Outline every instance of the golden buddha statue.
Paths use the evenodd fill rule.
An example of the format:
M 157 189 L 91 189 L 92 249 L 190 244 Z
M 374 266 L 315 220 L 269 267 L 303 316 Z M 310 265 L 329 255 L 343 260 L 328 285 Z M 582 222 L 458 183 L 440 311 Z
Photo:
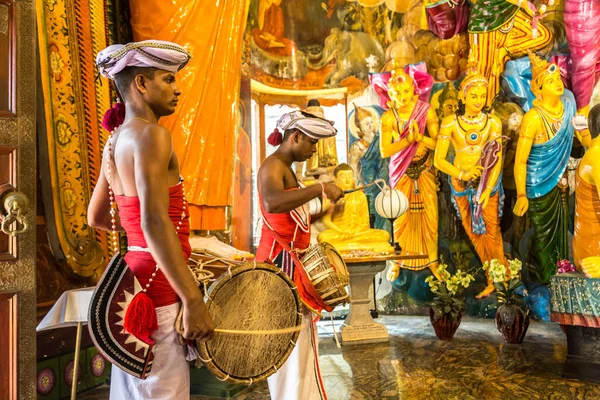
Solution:
M 323 218 L 323 223 L 328 229 L 318 234 L 318 242 L 326 242 L 331 244 L 342 254 L 351 252 L 355 250 L 370 250 L 376 253 L 394 253 L 394 248 L 389 242 L 390 237 L 389 233 L 383 230 L 371 229 L 369 221 L 369 207 L 366 195 L 361 190 L 348 194 L 343 198 L 343 210 L 335 209 L 333 213 L 326 214 Z M 347 164 L 343 163 L 334 169 L 335 182 L 344 191 L 355 189 L 354 170 Z
M 305 176 L 321 175 L 330 172 L 334 167 L 338 165 L 338 161 L 336 143 L 336 137 L 332 137 L 319 140 L 317 144 L 317 150 L 315 154 L 305 162 Z M 308 102 L 307 106 L 303 111 L 322 118 L 325 118 L 323 109 L 318 100 L 313 99 Z M 296 171 L 302 171 L 302 168 L 299 162 L 296 166 Z
M 577 180 L 573 245 L 574 264 L 577 269 L 582 271 L 590 278 L 600 278 L 600 135 L 600 105 L 595 105 L 589 112 L 589 125 L 591 134 L 594 138 L 579 165 L 576 178 Z
M 461 84 L 459 93 L 461 106 L 456 114 L 443 119 L 435 151 L 434 163 L 438 169 L 451 177 L 452 200 L 462 221 L 463 226 L 475 249 L 482 263 L 495 259 L 508 266 L 504 255 L 502 235 L 500 229 L 500 200 L 502 189 L 500 174 L 502 167 L 502 124 L 498 118 L 483 111 L 488 95 L 488 80 L 477 72 L 477 64 L 471 52 L 466 76 Z M 493 283 L 488 274 L 488 285 L 477 297 L 486 297 L 494 291 Z M 448 149 L 451 144 L 455 147 L 455 156 L 453 164 L 446 160 Z
M 517 216 L 521 216 L 529 210 L 529 215 L 535 230 L 532 255 L 535 275 L 540 282 L 547 283 L 557 270 L 557 262 L 568 258 L 568 244 L 569 210 L 567 202 L 568 192 L 568 182 L 566 171 L 575 134 L 586 148 L 591 145 L 591 137 L 588 130 L 575 131 L 572 122 L 576 112 L 575 100 L 573 94 L 564 88 L 558 66 L 541 59 L 533 53 L 529 53 L 532 69 L 531 89 L 536 98 L 531 109 L 524 115 L 518 140 L 514 170 L 514 174 L 517 191 L 517 201 L 513 210 Z
M 394 237 L 401 247 L 403 256 L 429 256 L 425 261 L 420 257 L 403 260 L 401 264 L 394 263 L 387 276 L 393 280 L 397 277 L 400 267 L 412 270 L 422 270 L 429 267 L 433 274 L 437 274 L 438 258 L 438 210 L 437 187 L 432 153 L 435 148 L 439 127 L 435 110 L 427 103 L 420 101 L 415 91 L 413 78 L 402 69 L 395 69 L 388 85 L 388 93 L 390 97 L 389 110 L 384 113 L 381 119 L 381 128 L 380 151 L 382 158 L 390 158 L 389 171 L 389 183 L 392 188 L 399 190 L 407 195 L 409 202 L 409 210 L 394 221 Z

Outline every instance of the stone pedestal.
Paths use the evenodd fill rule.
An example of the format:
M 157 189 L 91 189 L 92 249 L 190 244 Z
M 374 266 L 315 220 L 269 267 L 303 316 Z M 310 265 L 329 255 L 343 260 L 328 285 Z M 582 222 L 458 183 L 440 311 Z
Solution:
M 385 342 L 389 341 L 389 335 L 385 326 L 374 321 L 370 313 L 370 303 L 369 288 L 372 283 L 375 276 L 378 272 L 385 270 L 387 258 L 380 259 L 345 259 L 350 276 L 350 291 L 351 301 L 349 309 L 349 313 L 341 330 L 342 344 L 344 345 Z
M 568 353 L 564 368 L 563 376 L 567 378 L 600 383 L 600 279 L 586 278 L 581 272 L 556 275 L 551 278 L 551 320 L 560 324 L 567 336 L 567 345 Z

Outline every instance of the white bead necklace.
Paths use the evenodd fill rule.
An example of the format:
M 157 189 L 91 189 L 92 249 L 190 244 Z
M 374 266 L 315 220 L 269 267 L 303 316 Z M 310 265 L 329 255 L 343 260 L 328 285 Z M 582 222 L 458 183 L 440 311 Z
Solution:
M 111 179 L 111 170 L 110 161 L 112 153 L 112 136 L 115 131 L 113 131 L 109 136 L 107 142 L 108 150 L 106 164 L 106 172 L 108 184 L 110 205 L 110 210 L 112 229 L 112 239 L 113 249 L 115 254 L 119 252 L 118 236 L 116 230 L 116 215 L 117 209 L 112 188 Z M 188 216 L 186 215 L 187 205 L 187 200 L 184 194 L 183 199 L 183 209 L 180 220 L 175 228 L 178 236 L 183 223 L 184 219 Z M 145 287 L 142 291 L 146 293 L 158 271 L 159 267 L 157 263 L 155 269 Z M 183 182 L 181 182 L 183 193 L 185 193 Z

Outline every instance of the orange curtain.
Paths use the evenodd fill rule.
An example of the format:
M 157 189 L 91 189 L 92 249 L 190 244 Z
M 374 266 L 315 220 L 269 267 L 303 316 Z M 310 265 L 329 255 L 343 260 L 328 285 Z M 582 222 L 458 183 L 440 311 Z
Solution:
M 179 88 L 183 91 L 176 114 L 160 120 L 173 134 L 174 148 L 179 159 L 181 172 L 185 180 L 186 194 L 190 203 L 192 229 L 226 229 L 225 207 L 231 204 L 237 104 L 239 100 L 240 72 L 245 25 L 247 17 L 247 0 L 130 0 L 132 29 L 135 41 L 154 39 L 171 41 L 186 47 L 193 57 L 189 63 L 177 76 Z

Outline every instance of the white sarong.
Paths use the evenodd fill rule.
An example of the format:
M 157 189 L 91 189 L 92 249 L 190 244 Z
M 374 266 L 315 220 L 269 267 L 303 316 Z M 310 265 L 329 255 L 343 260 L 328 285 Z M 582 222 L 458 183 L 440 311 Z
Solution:
M 179 344 L 174 325 L 180 306 L 180 302 L 172 305 L 157 308 L 158 328 L 151 336 L 156 342 L 152 370 L 145 380 L 138 379 L 116 367 L 112 368 L 110 387 L 110 400 L 188 400 L 190 396 L 190 380 L 189 365 L 185 358 L 184 347 Z
M 284 365 L 274 374 L 268 378 L 268 384 L 271 397 L 271 400 L 327 400 L 318 361 L 318 338 L 317 329 L 313 320 L 314 314 L 303 306 L 303 315 L 302 328 L 299 334 L 297 343 Z

